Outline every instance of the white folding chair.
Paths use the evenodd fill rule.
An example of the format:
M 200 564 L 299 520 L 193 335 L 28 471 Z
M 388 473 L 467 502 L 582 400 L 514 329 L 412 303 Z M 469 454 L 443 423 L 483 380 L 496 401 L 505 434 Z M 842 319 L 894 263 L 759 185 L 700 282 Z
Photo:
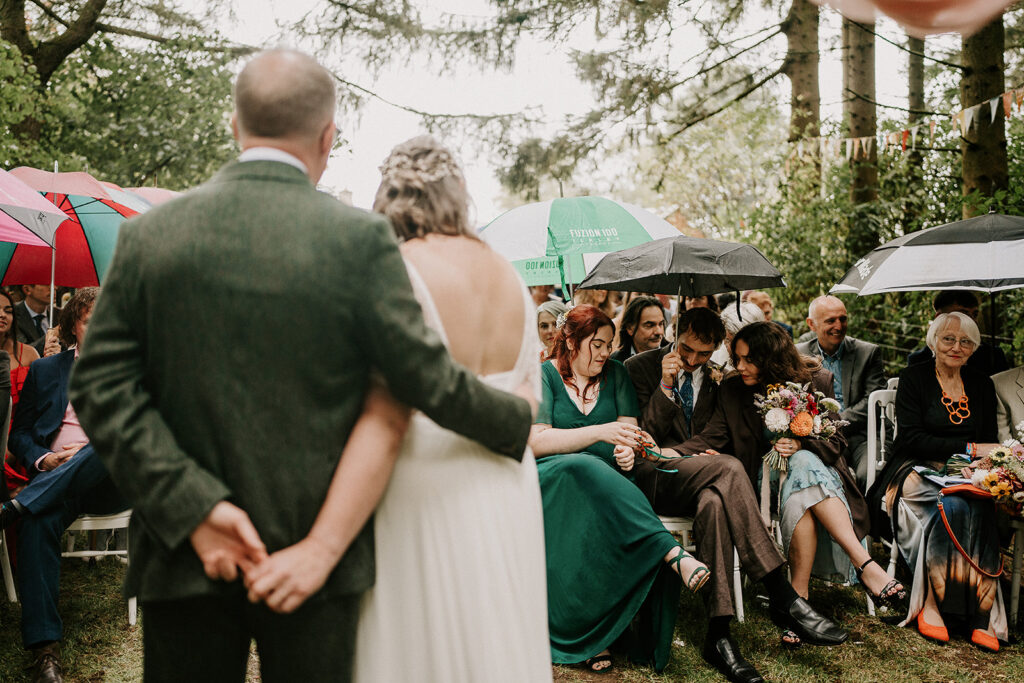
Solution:
M 868 466 L 866 488 L 870 489 L 876 478 L 877 474 L 885 465 L 887 461 L 886 445 L 887 439 L 887 425 L 892 424 L 891 436 L 895 438 L 896 427 L 895 410 L 896 388 L 899 378 L 890 378 L 888 382 L 889 389 L 873 391 L 869 396 L 868 409 L 868 434 L 867 449 Z M 882 539 L 881 543 L 890 550 L 890 555 L 887 573 L 890 577 L 894 577 L 898 553 L 898 546 L 895 542 L 891 543 Z M 875 616 L 875 605 L 869 596 L 868 601 L 868 611 L 870 616 Z M 868 536 L 869 548 L 873 539 Z
M 0 531 L 0 571 L 3 575 L 3 579 L 7 594 L 10 602 L 17 602 L 17 597 L 9 555 L 6 531 Z M 0 458 L 6 453 L 11 421 L 11 413 L 13 405 L 13 401 L 9 399 L 6 417 L 0 431 Z M 0 475 L 0 485 L 6 486 L 6 480 Z
M 695 553 L 697 548 L 691 539 L 694 519 L 687 517 L 658 516 L 667 530 L 674 534 L 678 534 L 683 546 L 688 552 Z M 733 598 L 737 621 L 742 623 L 745 619 L 745 615 L 743 602 L 742 579 L 738 552 L 734 547 L 733 570 Z
M 85 559 L 98 557 L 113 556 L 121 558 L 127 563 L 129 559 L 128 550 L 104 548 L 100 549 L 75 550 L 75 532 L 83 532 L 103 530 L 113 531 L 119 529 L 127 530 L 132 512 L 130 509 L 118 513 L 107 515 L 80 515 L 68 528 L 67 550 L 62 553 L 62 557 L 76 557 Z M 137 618 L 137 600 L 135 596 L 128 598 L 128 617 L 130 625 L 135 625 Z

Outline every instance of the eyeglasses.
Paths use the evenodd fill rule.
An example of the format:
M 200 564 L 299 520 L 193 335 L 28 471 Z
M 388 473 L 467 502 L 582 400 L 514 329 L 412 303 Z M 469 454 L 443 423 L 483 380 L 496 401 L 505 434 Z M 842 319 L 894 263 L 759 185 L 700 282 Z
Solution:
M 951 349 L 958 343 L 963 350 L 968 352 L 974 349 L 977 344 L 968 338 L 957 338 L 948 334 L 947 336 L 940 337 L 938 341 L 945 347 Z

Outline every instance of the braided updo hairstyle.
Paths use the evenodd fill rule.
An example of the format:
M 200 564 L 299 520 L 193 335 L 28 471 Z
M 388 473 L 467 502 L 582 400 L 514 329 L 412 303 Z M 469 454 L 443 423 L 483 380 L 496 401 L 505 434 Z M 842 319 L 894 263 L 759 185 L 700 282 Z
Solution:
M 433 233 L 476 237 L 469 220 L 469 199 L 462 172 L 451 152 L 432 136 L 422 135 L 395 146 L 380 168 L 382 178 L 372 208 L 389 218 L 399 239 L 406 240 Z

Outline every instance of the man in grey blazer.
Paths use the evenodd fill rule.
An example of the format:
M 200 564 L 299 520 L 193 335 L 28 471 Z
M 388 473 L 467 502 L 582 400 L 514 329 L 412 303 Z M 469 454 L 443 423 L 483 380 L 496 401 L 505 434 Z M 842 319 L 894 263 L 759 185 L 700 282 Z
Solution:
M 858 485 L 864 490 L 867 477 L 867 415 L 868 399 L 872 391 L 886 388 L 883 363 L 880 349 L 877 345 L 847 336 L 848 316 L 845 304 L 835 296 L 827 295 L 815 298 L 809 306 L 807 322 L 816 338 L 796 345 L 799 353 L 821 357 L 824 366 L 833 373 L 833 380 L 836 397 L 842 407 L 841 418 L 851 423 L 843 429 L 847 440 L 847 460 L 854 467 Z
M 1002 442 L 1012 438 L 1020 440 L 1022 435 L 1015 427 L 1024 420 L 1024 366 L 1019 366 L 991 376 L 995 386 L 997 401 L 997 417 L 998 439 Z
M 511 458 L 522 458 L 532 418 L 528 402 L 488 387 L 451 359 L 437 335 L 426 328 L 390 226 L 385 218 L 348 207 L 315 189 L 335 140 L 333 76 L 304 53 L 273 49 L 250 60 L 236 80 L 233 128 L 243 153 L 204 185 L 125 224 L 72 381 L 71 396 L 81 422 L 120 490 L 133 506 L 130 565 L 125 590 L 143 603 L 146 681 L 244 681 L 250 640 L 257 640 L 263 681 L 350 681 L 359 599 L 375 578 L 372 525 L 367 525 L 349 546 L 322 588 L 292 614 L 281 614 L 249 601 L 238 574 L 306 537 L 323 504 L 345 444 L 362 409 L 372 371 L 378 373 L 398 400 L 422 411 L 434 421 Z M 365 471 L 372 471 L 386 449 L 360 451 Z

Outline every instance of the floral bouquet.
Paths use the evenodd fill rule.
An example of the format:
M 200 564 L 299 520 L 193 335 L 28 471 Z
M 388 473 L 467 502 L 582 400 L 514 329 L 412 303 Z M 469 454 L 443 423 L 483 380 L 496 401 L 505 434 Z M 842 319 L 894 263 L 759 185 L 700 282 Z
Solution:
M 841 408 L 837 400 L 825 397 L 823 393 L 810 390 L 810 384 L 802 385 L 788 381 L 784 384 L 769 385 L 767 395 L 755 394 L 755 405 L 763 417 L 765 427 L 772 435 L 773 442 L 781 438 L 803 438 L 811 436 L 827 439 L 834 435 L 847 421 L 831 417 L 829 413 L 838 413 Z M 780 471 L 786 471 L 786 460 L 774 447 L 763 457 L 769 466 Z
M 1020 516 L 1024 510 L 1024 447 L 1015 439 L 994 449 L 986 455 L 963 469 L 962 473 L 965 478 L 969 478 L 974 486 L 992 494 L 996 503 L 1002 505 L 1013 515 Z

